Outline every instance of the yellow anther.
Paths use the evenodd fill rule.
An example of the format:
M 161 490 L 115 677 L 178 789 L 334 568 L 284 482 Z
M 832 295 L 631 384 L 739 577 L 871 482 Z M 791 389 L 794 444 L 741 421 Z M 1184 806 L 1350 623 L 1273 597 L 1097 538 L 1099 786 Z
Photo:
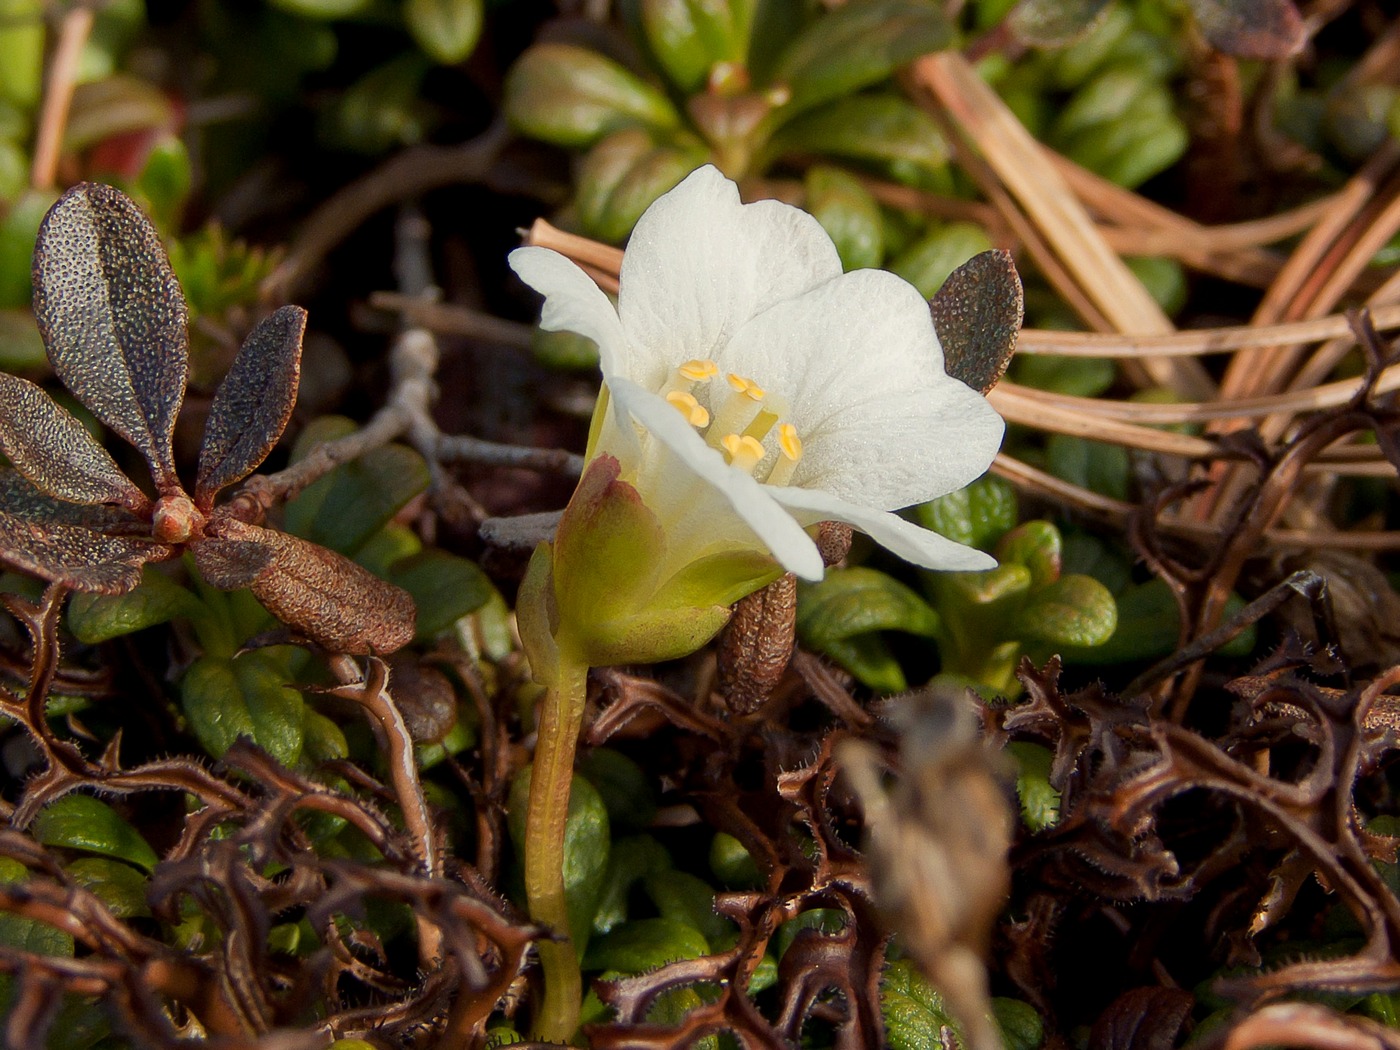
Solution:
M 677 372 L 680 377 L 692 382 L 697 382 L 714 377 L 719 371 L 717 364 L 713 361 L 705 359 L 695 359 L 686 362 L 678 367 Z
M 751 380 L 730 372 L 727 376 L 727 381 L 736 392 L 755 402 L 761 402 L 766 395 L 766 391 Z
M 803 450 L 803 446 L 795 426 L 789 423 L 784 423 L 779 426 L 779 445 L 783 456 L 794 462 L 801 460 Z
M 727 456 L 730 464 L 750 473 L 764 457 L 765 449 L 760 442 L 751 437 L 731 433 L 722 439 L 721 445 Z
M 697 400 L 693 395 L 682 391 L 672 391 L 666 395 L 666 400 L 682 414 L 692 426 L 703 428 L 709 424 L 710 414 Z

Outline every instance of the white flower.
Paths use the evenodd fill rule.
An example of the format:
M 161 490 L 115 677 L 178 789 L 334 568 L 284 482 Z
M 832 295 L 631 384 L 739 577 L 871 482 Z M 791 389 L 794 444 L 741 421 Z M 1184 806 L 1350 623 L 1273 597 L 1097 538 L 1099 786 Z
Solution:
M 604 386 L 588 454 L 610 453 L 665 527 L 676 570 L 710 554 L 743 549 L 768 552 L 787 569 L 810 581 L 822 578 L 823 562 L 805 528 L 825 519 L 846 522 L 914 565 L 943 570 L 987 569 L 996 563 L 989 556 L 912 524 L 891 512 L 954 491 L 984 473 L 999 447 L 1005 425 L 982 396 L 947 375 L 927 304 L 911 285 L 887 271 L 863 270 L 843 274 L 835 246 L 815 218 L 776 200 L 741 205 L 735 184 L 707 165 L 655 202 L 639 220 L 624 256 L 617 309 L 580 268 L 558 253 L 534 246 L 515 250 L 509 262 L 524 281 L 545 296 L 541 327 L 579 333 L 598 343 Z

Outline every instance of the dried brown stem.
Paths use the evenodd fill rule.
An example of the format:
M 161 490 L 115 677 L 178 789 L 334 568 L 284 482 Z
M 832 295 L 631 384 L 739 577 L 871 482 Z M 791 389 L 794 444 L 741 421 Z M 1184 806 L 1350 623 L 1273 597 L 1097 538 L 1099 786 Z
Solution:
M 46 80 L 44 96 L 39 115 L 31 171 L 30 183 L 33 188 L 43 190 L 52 188 L 56 181 L 58 164 L 78 75 L 81 56 L 94 23 L 94 9 L 86 4 L 79 4 L 66 11 L 61 22 L 58 42 L 53 52 Z

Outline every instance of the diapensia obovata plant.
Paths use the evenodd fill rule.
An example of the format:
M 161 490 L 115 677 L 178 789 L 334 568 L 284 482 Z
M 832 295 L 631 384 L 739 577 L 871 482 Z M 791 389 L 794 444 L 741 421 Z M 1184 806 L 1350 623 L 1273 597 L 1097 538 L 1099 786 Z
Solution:
M 695 651 L 721 630 L 734 603 L 789 571 L 806 580 L 820 579 L 825 567 L 812 533 L 823 520 L 847 523 L 914 565 L 937 570 L 979 570 L 994 566 L 992 557 L 908 522 L 894 511 L 957 490 L 985 472 L 1000 445 L 1004 423 L 980 394 L 947 374 L 927 303 L 911 285 L 886 271 L 843 271 L 833 241 L 810 214 L 773 200 L 741 205 L 736 185 L 707 165 L 655 202 L 637 223 L 624 258 L 616 307 L 583 270 L 561 255 L 538 246 L 517 249 L 509 261 L 524 281 L 545 296 L 541 327 L 578 333 L 598 343 L 603 383 L 590 430 L 585 471 L 551 542 L 536 549 L 516 605 L 521 635 L 536 680 L 545 688 L 532 771 L 525 850 L 526 886 L 531 916 L 562 934 L 570 932 L 562 864 L 572 769 L 590 666 L 664 661 Z M 539 944 L 546 989 L 535 1032 L 544 1039 L 567 1040 L 577 1026 L 582 985 L 574 943 L 564 939 Z

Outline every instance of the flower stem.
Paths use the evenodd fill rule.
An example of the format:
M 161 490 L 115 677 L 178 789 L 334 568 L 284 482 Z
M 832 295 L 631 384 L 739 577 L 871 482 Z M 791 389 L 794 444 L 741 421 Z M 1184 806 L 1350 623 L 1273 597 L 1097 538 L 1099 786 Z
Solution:
M 562 654 L 553 683 L 542 701 L 530 786 L 525 843 L 525 884 L 531 919 L 547 926 L 564 939 L 538 942 L 544 980 L 543 1002 L 534 1023 L 534 1038 L 551 1042 L 567 1042 L 578 1028 L 582 986 L 577 954 L 570 930 L 563 869 L 566 829 L 574 758 L 586 700 L 587 664 Z

